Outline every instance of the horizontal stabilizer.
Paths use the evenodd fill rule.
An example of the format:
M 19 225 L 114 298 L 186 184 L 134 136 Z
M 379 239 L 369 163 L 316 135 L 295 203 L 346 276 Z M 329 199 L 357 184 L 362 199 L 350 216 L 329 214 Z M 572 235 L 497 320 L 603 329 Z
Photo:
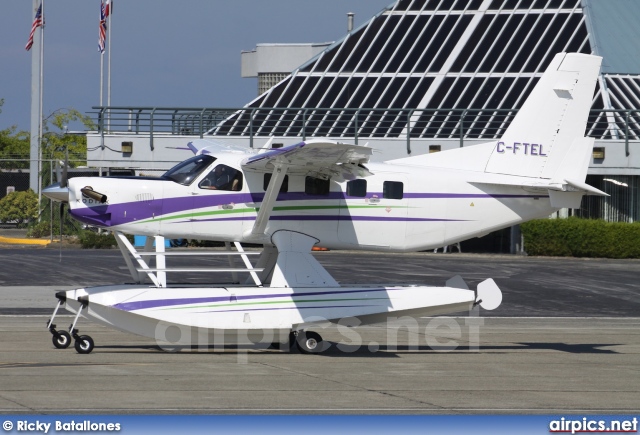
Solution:
M 555 186 L 549 189 L 549 196 L 552 208 L 579 208 L 581 203 L 582 196 L 586 194 L 589 195 L 610 196 L 604 192 L 585 183 L 575 181 L 565 180 L 565 184 L 563 184 L 561 189 L 555 187 Z
M 578 193 L 582 195 L 610 196 L 604 192 L 585 183 L 572 180 L 563 180 L 563 182 L 550 182 L 546 180 L 534 180 L 525 178 L 511 177 L 510 179 L 502 181 L 493 181 L 489 182 L 477 181 L 471 181 L 471 184 L 477 185 L 498 186 L 509 186 L 522 188 L 530 192 L 545 194 L 549 191 L 572 193 Z
M 609 196 L 608 194 L 602 191 L 583 182 L 576 181 L 572 180 L 565 180 L 568 186 L 578 191 L 586 192 L 587 195 L 605 196 Z

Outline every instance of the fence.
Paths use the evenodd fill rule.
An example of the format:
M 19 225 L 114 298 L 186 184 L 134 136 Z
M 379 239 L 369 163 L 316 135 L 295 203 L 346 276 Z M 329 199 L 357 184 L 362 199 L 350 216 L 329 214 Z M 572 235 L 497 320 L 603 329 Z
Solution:
M 267 136 L 314 137 L 350 138 L 358 143 L 359 139 L 373 137 L 406 139 L 407 150 L 411 151 L 411 141 L 417 139 L 458 139 L 462 147 L 467 139 L 495 139 L 501 137 L 517 113 L 517 109 L 448 109 L 388 108 L 384 109 L 362 108 L 166 108 L 141 107 L 94 107 L 95 111 L 91 113 L 95 118 L 100 133 L 125 132 L 132 134 L 150 134 L 153 142 L 153 134 L 192 135 L 202 137 L 210 133 L 219 136 L 248 136 L 252 147 L 254 136 Z M 629 141 L 640 140 L 640 110 L 591 110 L 584 135 L 598 139 L 625 140 L 625 155 L 629 156 Z

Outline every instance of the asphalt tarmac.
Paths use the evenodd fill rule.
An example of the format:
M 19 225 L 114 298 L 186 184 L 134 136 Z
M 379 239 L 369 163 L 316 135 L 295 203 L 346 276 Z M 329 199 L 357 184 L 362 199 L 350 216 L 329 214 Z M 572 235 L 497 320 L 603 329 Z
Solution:
M 640 316 L 640 260 L 623 260 L 526 257 L 505 255 L 451 254 L 416 253 L 406 254 L 391 254 L 348 251 L 316 252 L 317 260 L 343 285 L 351 283 L 443 285 L 451 276 L 460 275 L 472 289 L 484 279 L 493 278 L 503 292 L 503 303 L 499 308 L 491 312 L 491 316 L 558 317 L 626 317 Z M 0 287 L 5 289 L 0 297 L 16 299 L 16 303 L 0 305 L 0 314 L 44 314 L 43 308 L 55 306 L 54 290 L 130 282 L 132 281 L 119 250 L 96 250 L 17 247 L 0 249 Z M 167 259 L 167 266 L 214 266 L 228 267 L 227 259 L 218 257 L 173 257 Z M 177 274 L 168 276 L 168 282 L 195 283 L 230 282 L 231 274 L 218 274 L 212 278 L 209 274 Z
M 351 414 L 554 413 L 588 414 L 601 413 L 637 413 L 640 409 L 640 261 L 632 260 L 545 259 L 524 257 L 445 254 L 377 254 L 346 252 L 317 252 L 316 257 L 339 282 L 443 284 L 450 277 L 459 273 L 472 287 L 491 276 L 503 291 L 503 305 L 493 312 L 437 318 L 422 318 L 415 325 L 381 324 L 344 331 L 334 327 L 318 330 L 331 347 L 319 356 L 278 351 L 261 346 L 223 346 L 167 347 L 148 339 L 118 332 L 80 320 L 81 333 L 93 336 L 97 346 L 89 356 L 54 348 L 45 326 L 47 315 L 55 306 L 54 290 L 129 281 L 129 277 L 119 251 L 62 249 L 62 263 L 56 249 L 11 247 L 0 251 L 0 413 L 116 413 L 120 414 L 305 413 Z M 200 282 L 204 277 L 176 276 L 179 282 Z M 59 324 L 71 323 L 71 316 L 59 317 Z

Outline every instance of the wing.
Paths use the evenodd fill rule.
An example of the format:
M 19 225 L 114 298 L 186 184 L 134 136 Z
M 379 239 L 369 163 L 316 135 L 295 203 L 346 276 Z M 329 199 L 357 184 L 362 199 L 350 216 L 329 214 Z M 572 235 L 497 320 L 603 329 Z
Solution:
M 372 154 L 372 148 L 363 146 L 327 141 L 313 140 L 286 147 L 272 150 L 245 158 L 242 162 L 243 170 L 268 173 L 272 173 L 278 164 L 286 166 L 288 174 L 313 174 L 320 178 L 329 178 L 333 176 L 339 176 L 348 180 L 367 176 L 372 174 L 362 165 L 368 162 Z
M 273 209 L 282 181 L 287 173 L 303 175 L 311 174 L 319 178 L 327 179 L 333 176 L 338 176 L 348 180 L 366 176 L 372 174 L 362 165 L 368 161 L 372 153 L 371 148 L 334 142 L 317 141 L 302 142 L 298 144 L 265 152 L 261 154 L 250 156 L 244 159 L 241 164 L 243 170 L 273 174 L 268 186 L 253 227 L 249 234 L 255 237 L 261 237 L 265 235 L 265 230 Z

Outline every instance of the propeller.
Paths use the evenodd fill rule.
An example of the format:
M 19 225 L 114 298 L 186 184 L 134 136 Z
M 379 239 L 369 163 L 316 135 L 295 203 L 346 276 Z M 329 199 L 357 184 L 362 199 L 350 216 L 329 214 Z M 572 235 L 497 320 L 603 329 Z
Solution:
M 59 161 L 56 162 L 56 174 L 58 182 L 47 187 L 42 190 L 43 195 L 52 200 L 62 202 L 69 202 L 68 175 L 68 150 L 65 154 L 65 162 Z M 63 166 L 62 171 L 59 165 Z

